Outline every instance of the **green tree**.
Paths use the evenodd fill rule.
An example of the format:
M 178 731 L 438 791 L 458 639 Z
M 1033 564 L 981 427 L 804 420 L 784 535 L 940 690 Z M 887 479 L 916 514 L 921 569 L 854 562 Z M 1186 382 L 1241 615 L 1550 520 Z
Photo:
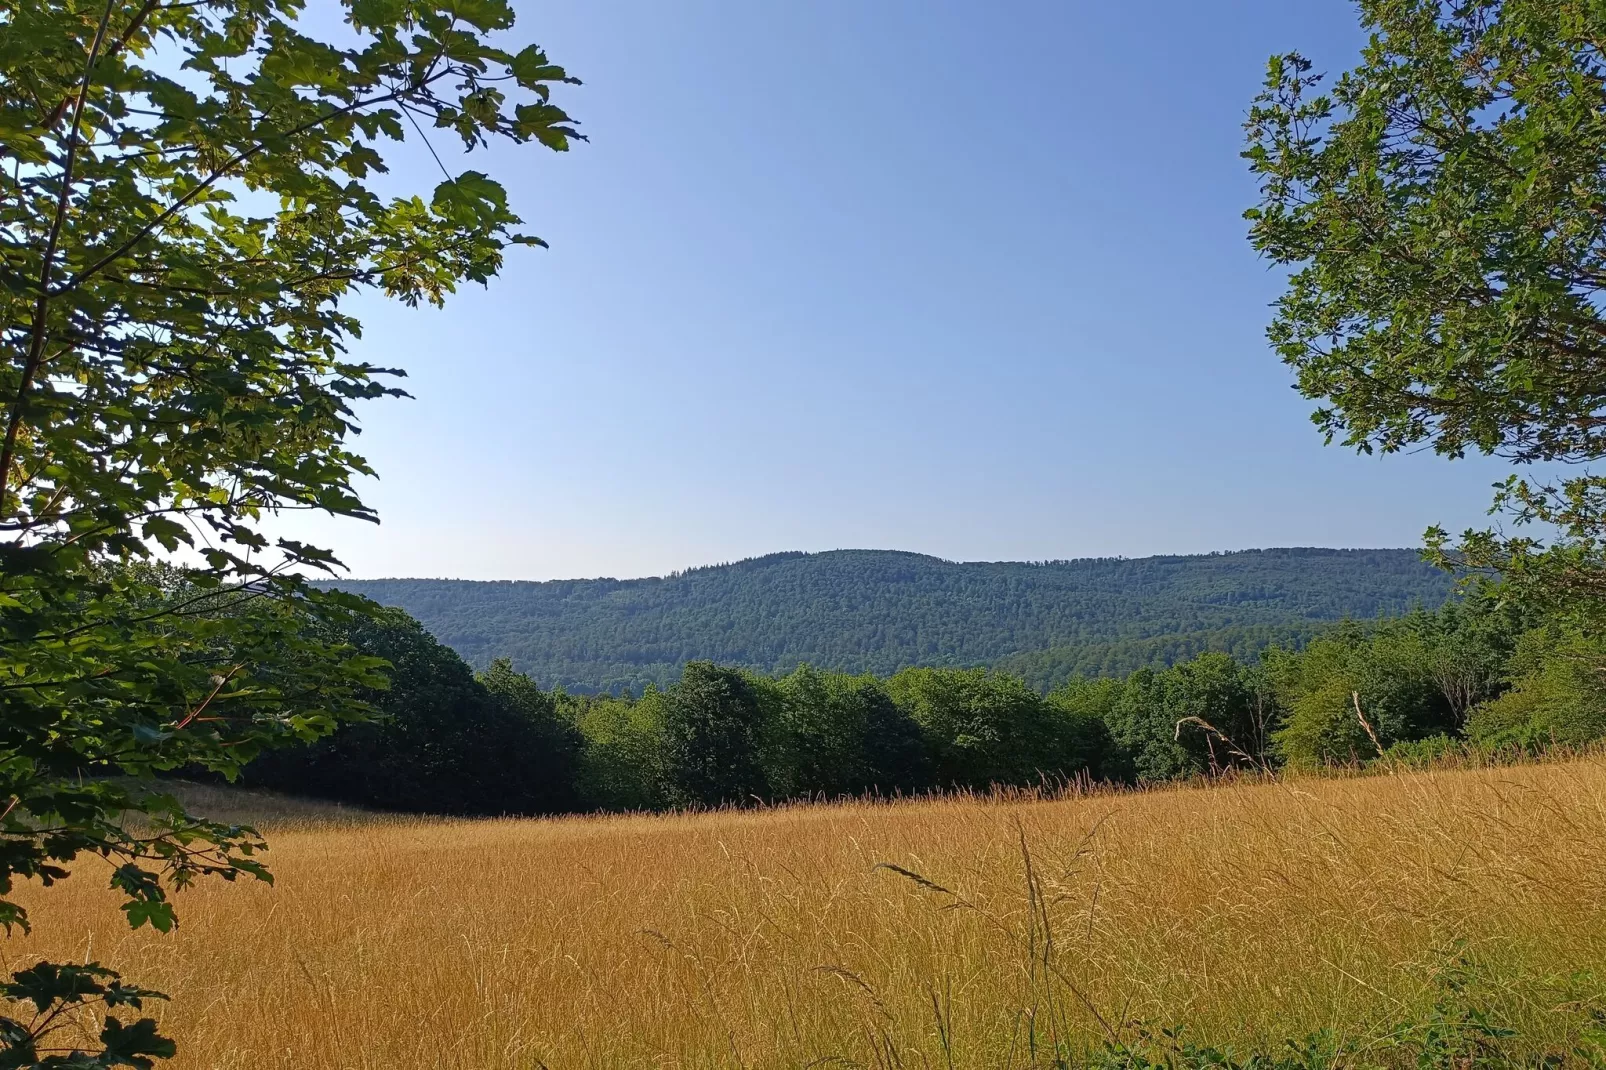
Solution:
M 1082 767 L 1065 768 L 1065 744 L 1058 722 L 1039 695 L 1015 677 L 982 669 L 912 668 L 898 673 L 887 682 L 887 691 L 921 728 L 931 757 L 933 784 L 940 788 L 962 787 L 982 790 L 994 785 L 1029 785 L 1048 778 L 1079 772 Z
M 1476 451 L 1525 463 L 1593 461 L 1606 451 L 1606 177 L 1599 163 L 1606 153 L 1606 9 L 1591 0 L 1361 0 L 1361 17 L 1371 38 L 1360 63 L 1323 94 L 1307 60 L 1295 54 L 1275 58 L 1249 120 L 1247 158 L 1261 182 L 1261 203 L 1249 212 L 1253 245 L 1266 256 L 1293 269 L 1269 334 L 1306 396 L 1322 401 L 1313 418 L 1328 437 L 1364 451 L 1394 452 L 1425 443 L 1449 458 Z M 1521 591 L 1564 607 L 1606 605 L 1606 480 L 1586 473 L 1559 480 L 1511 478 L 1495 499 L 1521 523 L 1554 523 L 1561 537 L 1554 542 L 1490 531 L 1468 531 L 1457 547 L 1442 529 L 1429 531 L 1429 547 L 1444 564 L 1496 568 Z
M 489 694 L 499 712 L 493 722 L 508 725 L 504 735 L 491 726 L 486 738 L 507 750 L 499 764 L 516 763 L 513 778 L 520 788 L 514 796 L 518 806 L 504 805 L 504 812 L 561 813 L 578 809 L 582 803 L 578 788 L 579 758 L 583 740 L 565 705 L 562 691 L 545 692 L 526 675 L 513 670 L 510 659 L 495 659 L 486 671 L 476 676 L 476 682 Z
M 924 753 L 918 725 L 892 701 L 883 685 L 873 677 L 826 673 L 805 664 L 777 682 L 780 709 L 771 752 L 769 783 L 779 797 L 859 795 L 875 791 L 890 793 L 917 790 L 925 784 Z
M 362 603 L 308 587 L 302 575 L 337 564 L 326 551 L 267 534 L 263 519 L 296 508 L 369 518 L 350 481 L 369 467 L 350 447 L 354 401 L 399 393 L 384 371 L 347 354 L 360 329 L 347 299 L 372 289 L 408 303 L 441 302 L 460 282 L 488 280 L 509 243 L 528 242 L 499 185 L 472 170 L 439 183 L 429 195 L 380 196 L 372 180 L 385 169 L 380 144 L 432 127 L 474 149 L 492 140 L 535 141 L 562 150 L 576 134 L 550 92 L 569 77 L 534 47 L 509 52 L 498 43 L 514 19 L 506 0 L 346 0 L 337 41 L 309 37 L 291 0 L 45 0 L 7 7 L 0 34 L 0 346 L 0 897 L 22 879 L 61 880 L 80 853 L 106 858 L 132 924 L 173 925 L 167 890 L 205 874 L 263 876 L 252 831 L 196 820 L 160 792 L 97 778 L 197 765 L 230 776 L 266 746 L 316 738 L 363 709 L 358 693 L 375 683 L 374 662 L 328 641 L 324 628 Z M 167 1053 L 158 1037 L 127 1047 L 139 1029 L 106 1018 L 99 1053 L 55 1053 L 88 1066 Z M 9 1023 L 0 1039 L 9 1065 L 23 1065 L 55 1043 Z M 42 1022 L 103 975 L 79 974 L 49 996 Z M 21 906 L 0 899 L 0 924 L 26 924 Z M 176 571 L 137 566 L 159 553 L 178 553 Z
M 1172 738 L 1181 742 L 1194 758 L 1212 772 L 1236 766 L 1253 765 L 1262 760 L 1272 713 L 1268 708 L 1266 693 L 1257 687 L 1257 677 L 1227 654 L 1212 651 L 1175 666 L 1160 675 L 1165 708 L 1172 725 Z
M 1103 780 L 1130 781 L 1137 777 L 1132 754 L 1116 743 L 1111 731 L 1112 718 L 1125 690 L 1125 681 L 1109 677 L 1078 677 L 1072 678 L 1048 695 L 1046 701 L 1058 717 L 1066 720 L 1068 734 L 1087 742 L 1084 764 L 1092 776 Z
M 1196 726 L 1183 733 L 1177 724 L 1181 718 L 1204 712 L 1196 703 L 1186 711 L 1178 709 L 1175 701 L 1179 691 L 1169 671 L 1139 669 L 1131 674 L 1113 695 L 1104 716 L 1114 745 L 1121 756 L 1120 765 L 1138 782 L 1156 782 L 1200 774 L 1209 770 L 1208 747 L 1203 731 Z
M 931 764 L 919 723 L 894 702 L 883 682 L 867 677 L 843 678 L 847 692 L 846 700 L 863 708 L 865 721 L 863 741 L 867 781 L 859 790 L 882 794 L 908 794 L 928 790 L 931 785 Z
M 1473 707 L 1503 691 L 1509 683 L 1511 660 L 1521 635 L 1538 620 L 1529 607 L 1498 597 L 1494 586 L 1487 586 L 1468 599 L 1450 602 L 1435 613 L 1419 611 L 1384 629 L 1382 638 L 1402 646 L 1404 659 L 1417 664 L 1438 690 L 1448 710 L 1447 730 L 1460 731 Z
M 1541 747 L 1553 744 L 1583 744 L 1606 738 L 1606 676 L 1600 667 L 1606 663 L 1606 650 L 1600 640 L 1554 621 L 1523 635 L 1512 661 L 1513 686 L 1500 695 L 1473 707 L 1467 720 L 1466 735 L 1478 744 Z
M 1208 652 L 1163 671 L 1140 669 L 1121 681 L 1077 681 L 1050 696 L 1050 701 L 1098 718 L 1110 734 L 1103 774 L 1111 778 L 1154 782 L 1267 763 L 1271 734 L 1280 722 L 1282 712 L 1265 669 L 1242 663 L 1222 652 Z
M 771 709 L 767 709 L 758 682 L 742 671 L 694 661 L 686 665 L 680 681 L 669 690 L 663 709 L 662 729 L 664 774 L 671 801 L 683 805 L 743 804 L 769 795 L 761 757 L 769 742 Z
M 560 813 L 576 810 L 579 733 L 557 715 L 554 698 L 500 660 L 478 678 L 454 651 L 439 643 L 402 610 L 386 609 L 356 619 L 338 637 L 343 643 L 385 662 L 386 687 L 362 695 L 381 715 L 369 722 L 351 725 L 314 744 L 264 755 L 244 775 L 254 785 L 396 811 L 483 815 Z
M 580 759 L 580 797 L 587 808 L 628 811 L 661 809 L 669 804 L 664 764 L 665 752 L 664 725 L 668 695 L 650 685 L 639 701 L 612 696 L 583 699 L 577 721 L 584 743 Z
M 1406 619 L 1368 630 L 1353 626 L 1312 642 L 1303 652 L 1270 651 L 1266 659 L 1267 671 L 1286 716 L 1272 738 L 1281 756 L 1292 765 L 1306 767 L 1370 760 L 1383 748 L 1457 730 L 1455 711 L 1441 686 L 1431 648 L 1421 640 L 1421 621 Z

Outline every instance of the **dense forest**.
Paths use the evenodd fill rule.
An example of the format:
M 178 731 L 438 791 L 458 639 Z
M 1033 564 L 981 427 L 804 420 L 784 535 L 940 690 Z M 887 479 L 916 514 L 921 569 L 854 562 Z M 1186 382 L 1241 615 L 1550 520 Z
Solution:
M 1045 691 L 1077 675 L 1124 673 L 1143 667 L 1162 667 L 1209 650 L 1247 657 L 1271 643 L 1299 643 L 1329 623 L 1437 607 L 1450 594 L 1451 580 L 1410 550 L 1342 550 L 1298 548 L 1187 556 L 1020 563 L 956 563 L 914 553 L 857 550 L 778 554 L 651 579 L 495 582 L 413 579 L 344 581 L 341 588 L 405 610 L 477 668 L 500 656 L 540 685 L 583 694 L 668 686 L 688 661 L 702 658 L 766 673 L 786 672 L 805 663 L 840 672 L 890 674 L 911 666 L 1003 667 Z
M 1078 778 L 1141 784 L 1246 768 L 1309 767 L 1428 755 L 1452 747 L 1519 748 L 1588 743 L 1606 735 L 1606 682 L 1594 668 L 1606 651 L 1599 640 L 1487 593 L 1475 592 L 1439 607 L 1366 623 L 1335 624 L 1298 649 L 1274 644 L 1251 662 L 1213 650 L 1160 669 L 1142 668 L 1120 677 L 1075 676 L 1045 695 L 1011 672 L 982 668 L 912 667 L 887 676 L 833 672 L 806 665 L 777 676 L 701 660 L 686 664 L 675 683 L 639 695 L 580 695 L 544 688 L 500 658 L 479 674 L 400 609 L 360 618 L 343 637 L 360 652 L 389 661 L 390 687 L 370 694 L 384 718 L 348 727 L 309 748 L 275 752 L 248 767 L 253 784 L 391 809 L 479 814 L 645 809 L 1056 783 Z

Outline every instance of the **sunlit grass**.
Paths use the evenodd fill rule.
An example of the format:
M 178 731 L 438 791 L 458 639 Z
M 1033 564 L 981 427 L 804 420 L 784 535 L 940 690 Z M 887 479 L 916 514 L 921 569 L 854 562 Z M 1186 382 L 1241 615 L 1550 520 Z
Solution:
M 1183 1025 L 1200 1040 L 1249 1046 L 1326 1028 L 1354 1037 L 1423 1012 L 1435 1001 L 1435 974 L 1458 953 L 1478 966 L 1475 999 L 1537 1049 L 1562 1050 L 1606 968 L 1606 762 L 1596 758 L 1544 765 L 1091 796 L 1047 803 L 965 800 L 803 807 L 761 812 L 522 821 L 325 821 L 303 808 L 263 814 L 276 886 L 206 885 L 181 894 L 177 933 L 128 932 L 99 875 L 86 868 L 52 892 L 28 892 L 36 933 L 0 944 L 11 967 L 41 955 L 96 959 L 175 998 L 163 1013 L 185 1068 L 603 1067 L 1022 1066 L 1053 1041 L 1087 1046 L 1138 1021 Z M 1029 912 L 1023 839 L 1035 870 L 1039 911 Z

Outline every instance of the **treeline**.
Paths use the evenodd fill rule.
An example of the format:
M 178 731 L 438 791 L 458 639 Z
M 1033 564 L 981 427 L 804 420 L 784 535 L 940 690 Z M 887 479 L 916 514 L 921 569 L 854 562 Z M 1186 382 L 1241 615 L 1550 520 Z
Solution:
M 1223 772 L 1236 767 L 1307 767 L 1374 760 L 1382 753 L 1418 754 L 1465 743 L 1494 747 L 1582 743 L 1606 736 L 1606 644 L 1560 622 L 1538 619 L 1494 598 L 1476 595 L 1440 608 L 1367 624 L 1343 623 L 1298 649 L 1272 647 L 1252 661 L 1210 651 L 1163 670 L 1140 669 L 1122 678 L 1079 677 L 1043 695 L 1010 673 L 982 669 L 910 668 L 887 677 L 826 672 L 806 665 L 778 677 L 694 660 L 668 688 L 649 686 L 641 696 L 582 696 L 542 688 L 500 659 L 479 675 L 401 610 L 384 610 L 345 636 L 358 650 L 390 661 L 390 688 L 370 696 L 386 716 L 374 723 L 354 725 L 309 748 L 272 753 L 248 768 L 257 785 L 391 809 L 471 814 L 630 810 L 1057 783 L 1074 778 L 1142 783 Z
M 838 671 L 889 676 L 908 666 L 1003 667 L 1045 690 L 1078 675 L 1123 674 L 1144 666 L 1160 668 L 1209 649 L 1249 654 L 1272 642 L 1294 643 L 1347 616 L 1367 618 L 1441 605 L 1454 582 L 1411 550 L 1343 550 L 1294 548 L 1206 555 L 1046 562 L 951 562 L 913 553 L 863 550 L 779 554 L 652 579 L 497 582 L 409 579 L 341 581 L 340 588 L 407 611 L 478 669 L 505 655 L 539 684 L 580 693 L 639 692 L 648 684 L 667 687 L 689 661 L 704 659 L 772 674 L 806 663 Z
M 1255 660 L 1263 650 L 1275 646 L 1300 647 L 1333 627 L 1336 619 L 1319 622 L 1260 626 L 1232 626 L 1203 631 L 1157 635 L 1146 638 L 1081 643 L 1019 653 L 991 662 L 989 666 L 1019 677 L 1036 690 L 1048 692 L 1078 677 L 1123 677 L 1139 668 L 1164 669 L 1209 652 L 1226 653 L 1246 662 Z M 1443 604 L 1441 598 L 1431 604 Z

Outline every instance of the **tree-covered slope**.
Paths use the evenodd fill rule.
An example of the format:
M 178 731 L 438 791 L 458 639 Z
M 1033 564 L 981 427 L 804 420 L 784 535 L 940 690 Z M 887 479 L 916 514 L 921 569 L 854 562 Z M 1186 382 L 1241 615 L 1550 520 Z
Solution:
M 889 673 L 911 665 L 1004 665 L 1041 687 L 1076 673 L 1111 673 L 1175 660 L 1208 648 L 1248 654 L 1272 641 L 1306 637 L 1322 624 L 1347 617 L 1364 618 L 1442 603 L 1452 583 L 1409 550 L 1340 550 L 1296 548 L 1207 555 L 1026 563 L 956 563 L 907 552 L 858 550 L 779 554 L 655 578 L 532 582 L 407 579 L 344 581 L 339 586 L 406 610 L 476 666 L 503 655 L 542 684 L 586 691 L 632 688 L 673 680 L 686 660 L 705 659 L 772 672 L 807 662 L 835 670 Z

